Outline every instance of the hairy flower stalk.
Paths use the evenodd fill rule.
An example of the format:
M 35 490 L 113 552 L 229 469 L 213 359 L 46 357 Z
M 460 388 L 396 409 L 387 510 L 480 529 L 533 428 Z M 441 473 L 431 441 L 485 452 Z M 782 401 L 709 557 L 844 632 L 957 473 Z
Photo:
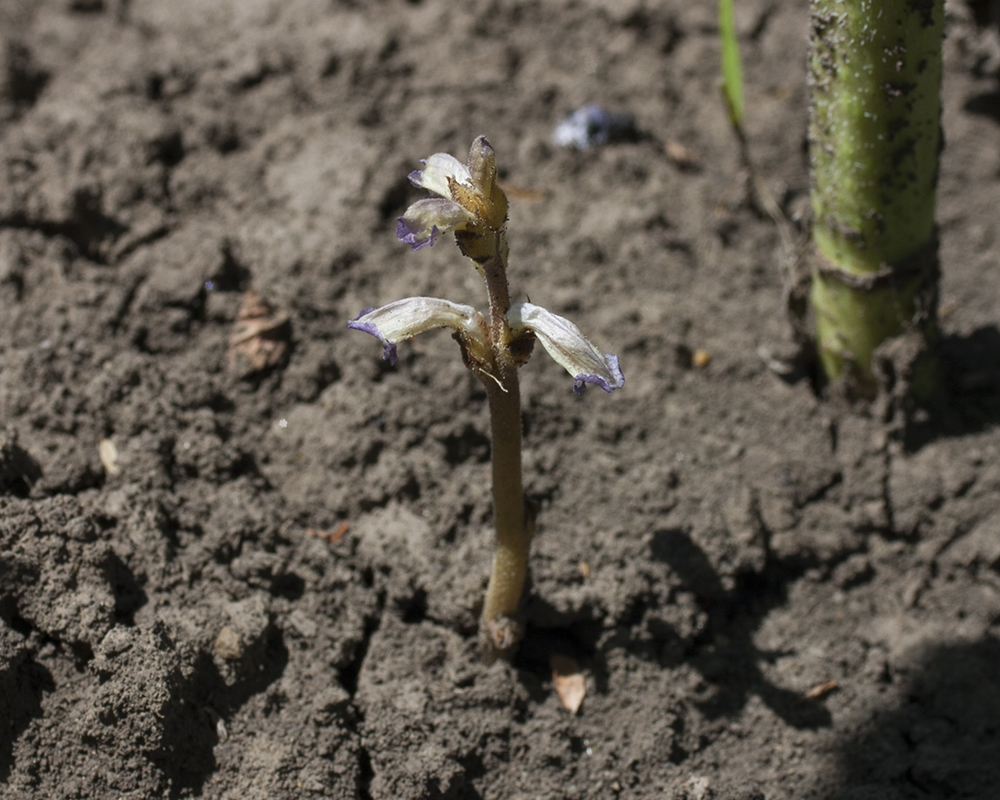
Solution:
M 871 363 L 875 349 L 886 339 L 914 331 L 930 346 L 935 341 L 939 264 L 934 214 L 941 138 L 941 83 L 944 0 L 813 0 L 810 69 L 811 96 L 810 150 L 816 255 L 811 298 L 815 311 L 820 358 L 828 379 L 844 381 L 850 394 L 871 397 L 877 389 Z M 911 388 L 918 397 L 932 392 L 937 370 L 931 348 L 915 365 Z
M 474 141 L 466 164 L 447 154 L 437 153 L 426 159 L 424 169 L 409 174 L 411 182 L 438 195 L 415 202 L 397 222 L 397 237 L 415 250 L 433 244 L 438 236 L 453 230 L 461 252 L 472 261 L 485 280 L 489 302 L 489 319 L 474 308 L 438 298 L 412 297 L 362 312 L 349 326 L 376 336 L 384 346 L 383 357 L 395 362 L 397 343 L 431 328 L 451 327 L 466 365 L 486 387 L 491 419 L 493 496 L 496 533 L 496 552 L 481 617 L 481 639 L 485 657 L 490 661 L 509 654 L 521 635 L 518 613 L 525 580 L 534 522 L 523 495 L 521 465 L 521 420 L 518 369 L 530 357 L 536 337 L 557 362 L 573 376 L 577 394 L 590 382 L 609 392 L 625 384 L 617 357 L 599 352 L 571 322 L 531 303 L 511 304 L 506 274 L 507 248 L 506 238 L 507 198 L 497 182 L 494 151 L 484 136 Z

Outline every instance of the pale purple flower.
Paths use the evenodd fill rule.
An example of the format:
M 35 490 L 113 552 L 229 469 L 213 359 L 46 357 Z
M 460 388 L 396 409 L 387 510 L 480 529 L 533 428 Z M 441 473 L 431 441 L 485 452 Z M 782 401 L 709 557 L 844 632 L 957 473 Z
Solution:
M 591 383 L 609 392 L 624 386 L 624 378 L 617 355 L 604 354 L 585 338 L 579 329 L 570 321 L 534 304 L 525 302 L 512 305 L 506 316 L 513 334 L 528 330 L 533 332 L 550 356 L 574 377 L 574 393 L 581 394 L 585 384 Z
M 466 165 L 447 153 L 436 153 L 423 161 L 424 168 L 410 173 L 408 177 L 413 185 L 428 190 L 439 196 L 415 201 L 401 217 L 397 218 L 397 237 L 414 250 L 433 244 L 438 235 L 452 231 L 486 229 L 498 230 L 506 220 L 507 206 L 506 197 L 496 183 L 495 154 L 487 139 L 481 136 L 474 140 Z
M 460 341 L 472 358 L 480 360 L 490 347 L 489 330 L 484 316 L 473 307 L 454 303 L 443 299 L 427 297 L 412 297 L 396 301 L 382 307 L 366 309 L 357 317 L 348 323 L 348 327 L 368 333 L 379 339 L 383 345 L 383 358 L 394 364 L 397 358 L 396 345 L 422 332 L 436 328 L 452 328 L 459 336 Z

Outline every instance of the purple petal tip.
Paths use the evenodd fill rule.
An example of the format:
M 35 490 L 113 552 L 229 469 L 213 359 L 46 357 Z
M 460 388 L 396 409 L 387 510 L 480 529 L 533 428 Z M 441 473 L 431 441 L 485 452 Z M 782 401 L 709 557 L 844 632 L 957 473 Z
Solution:
M 625 381 L 620 365 L 618 357 L 612 354 L 606 354 L 605 359 L 612 378 L 610 383 L 604 376 L 593 374 L 580 374 L 575 376 L 573 390 L 576 395 L 582 394 L 587 383 L 596 385 L 609 393 L 623 386 Z
M 362 317 L 376 309 L 368 308 L 362 311 L 357 317 L 348 322 L 349 328 L 367 333 L 378 339 L 383 345 L 383 360 L 388 360 L 391 365 L 396 365 L 397 357 L 396 345 L 386 340 L 382 335 L 375 324 L 370 322 L 358 322 Z
M 348 322 L 348 327 L 355 329 L 364 329 L 364 326 L 369 325 L 366 323 L 355 324 L 361 318 L 375 309 L 374 307 L 370 307 L 364 309 L 354 318 Z
M 422 248 L 433 244 L 439 233 L 437 226 L 432 226 L 428 238 L 426 239 L 421 238 L 422 230 L 415 230 L 411 227 L 405 217 L 398 217 L 396 233 L 398 239 L 404 243 L 410 245 L 412 250 L 416 251 Z

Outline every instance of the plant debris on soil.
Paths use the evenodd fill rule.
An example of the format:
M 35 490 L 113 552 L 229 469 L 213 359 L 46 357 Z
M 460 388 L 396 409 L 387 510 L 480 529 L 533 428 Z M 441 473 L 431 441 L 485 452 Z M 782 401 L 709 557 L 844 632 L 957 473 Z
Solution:
M 373 0 L 0 0 L 0 798 L 525 798 L 623 797 L 713 800 L 995 798 L 1000 781 L 1000 250 L 1000 90 L 994 57 L 998 35 L 961 2 L 949 4 L 940 193 L 944 391 L 938 407 L 906 418 L 891 402 L 852 410 L 824 400 L 805 369 L 771 369 L 796 353 L 782 299 L 790 254 L 769 216 L 756 206 L 718 88 L 718 34 L 714 3 L 583 0 Z M 618 353 L 629 383 L 621 392 L 574 395 L 559 366 L 537 357 L 523 368 L 526 491 L 540 507 L 524 610 L 527 634 L 512 662 L 484 666 L 476 657 L 476 628 L 492 547 L 487 397 L 444 333 L 406 343 L 394 368 L 345 324 L 363 308 L 417 294 L 475 303 L 480 279 L 445 238 L 415 254 L 394 239 L 395 219 L 418 195 L 404 177 L 430 152 L 461 154 L 476 134 L 490 137 L 510 193 L 511 294 L 570 316 L 602 350 Z M 746 136 L 761 174 L 804 242 L 808 231 L 806 48 L 810 13 L 805 0 L 747 0 L 736 7 L 747 94 Z M 571 112 L 591 104 L 633 115 L 635 135 L 582 150 L 554 146 L 552 129 Z M 587 695 L 575 714 L 564 706 L 567 672 Z

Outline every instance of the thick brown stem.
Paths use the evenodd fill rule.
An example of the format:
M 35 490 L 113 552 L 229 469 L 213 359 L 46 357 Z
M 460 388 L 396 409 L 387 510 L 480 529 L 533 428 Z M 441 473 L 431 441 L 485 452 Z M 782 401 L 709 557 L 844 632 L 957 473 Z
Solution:
M 526 524 L 521 468 L 521 424 L 518 379 L 516 369 L 512 364 L 509 372 L 499 383 L 487 382 L 487 388 L 491 417 L 492 445 L 492 469 L 496 542 L 494 561 L 481 619 L 481 630 L 485 657 L 490 661 L 507 654 L 520 637 L 520 627 L 516 619 L 526 577 L 532 530 Z
M 504 231 L 499 231 L 495 237 L 492 257 L 481 265 L 488 290 L 491 317 L 490 324 L 494 349 L 498 360 L 505 360 L 507 356 L 506 348 L 509 343 L 510 333 L 506 315 L 510 308 L 509 289 L 506 273 L 506 260 L 507 250 Z
M 511 337 L 506 315 L 510 305 L 506 269 L 506 246 L 503 230 L 495 235 L 492 257 L 481 265 L 489 293 L 491 320 L 490 324 L 493 349 L 493 375 L 485 380 L 490 408 L 492 441 L 492 470 L 496 535 L 496 552 L 481 619 L 481 634 L 484 654 L 488 661 L 507 655 L 520 637 L 520 627 L 516 618 L 527 573 L 527 564 L 533 530 L 526 519 L 521 470 L 521 416 L 517 367 L 508 349 Z

